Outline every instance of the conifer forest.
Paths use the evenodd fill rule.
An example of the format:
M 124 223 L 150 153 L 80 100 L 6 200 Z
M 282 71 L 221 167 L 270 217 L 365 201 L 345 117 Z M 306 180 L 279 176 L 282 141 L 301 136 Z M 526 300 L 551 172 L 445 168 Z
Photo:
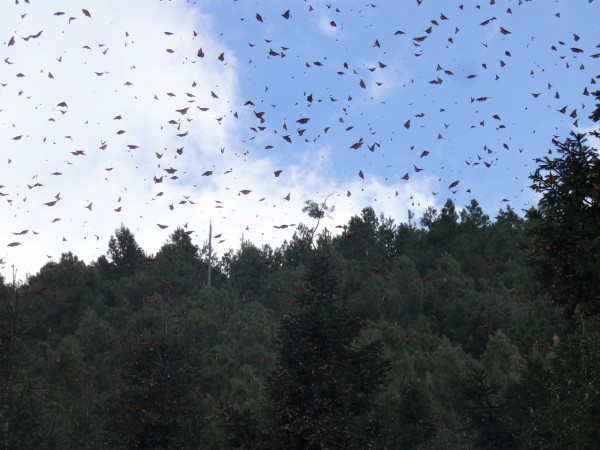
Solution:
M 439 211 L 430 207 L 422 217 L 398 224 L 366 206 L 341 229 L 329 230 L 320 223 L 333 207 L 326 201 L 306 201 L 306 223 L 298 226 L 292 238 L 276 248 L 243 240 L 237 250 L 213 256 L 208 242 L 194 242 L 183 226 L 153 255 L 143 251 L 126 225 L 116 230 L 104 255 L 88 265 L 69 252 L 23 281 L 0 280 L 0 449 L 592 449 L 600 439 L 600 159 L 583 135 L 570 135 L 536 165 L 530 187 L 540 194 L 539 204 L 521 215 L 507 207 L 490 216 L 474 200 L 460 209 L 449 199 Z
M 600 65 L 600 0 L 326 0 L 283 1 L 245 0 L 0 0 L 0 450 L 600 450 Z

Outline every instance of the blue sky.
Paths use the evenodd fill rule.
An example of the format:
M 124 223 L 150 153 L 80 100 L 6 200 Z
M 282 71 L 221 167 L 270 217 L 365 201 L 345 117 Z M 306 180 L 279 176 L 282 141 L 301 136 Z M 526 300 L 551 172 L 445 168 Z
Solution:
M 2 6 L 0 60 L 0 193 L 0 270 L 8 278 L 13 263 L 23 277 L 69 249 L 88 262 L 105 253 L 109 237 L 121 223 L 131 228 L 143 248 L 154 253 L 177 226 L 187 225 L 196 244 L 203 245 L 211 219 L 216 234 L 222 234 L 216 249 L 219 254 L 238 246 L 242 236 L 258 244 L 280 245 L 300 222 L 311 223 L 301 210 L 305 200 L 327 200 L 337 209 L 325 224 L 331 231 L 368 205 L 402 223 L 410 209 L 419 217 L 427 206 L 439 207 L 450 197 L 460 208 L 475 197 L 490 216 L 508 205 L 519 212 L 537 203 L 527 176 L 535 169 L 534 158 L 548 154 L 553 136 L 563 140 L 571 131 L 589 131 L 593 97 L 585 94 L 599 89 L 599 2 L 586 0 L 552 1 L 346 1 L 117 1 L 61 2 L 59 6 L 33 0 Z

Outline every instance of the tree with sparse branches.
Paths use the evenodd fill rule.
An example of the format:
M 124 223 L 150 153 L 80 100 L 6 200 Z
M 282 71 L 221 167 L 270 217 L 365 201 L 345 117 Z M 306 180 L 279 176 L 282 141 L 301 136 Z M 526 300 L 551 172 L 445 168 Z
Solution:
M 303 206 L 302 212 L 307 213 L 309 217 L 313 218 L 317 220 L 317 224 L 311 230 L 311 240 L 313 240 L 320 223 L 321 219 L 325 217 L 330 217 L 333 212 L 335 208 L 333 205 L 327 205 L 327 200 L 334 194 L 328 194 L 324 200 L 320 204 L 312 200 L 306 200 L 304 208 Z

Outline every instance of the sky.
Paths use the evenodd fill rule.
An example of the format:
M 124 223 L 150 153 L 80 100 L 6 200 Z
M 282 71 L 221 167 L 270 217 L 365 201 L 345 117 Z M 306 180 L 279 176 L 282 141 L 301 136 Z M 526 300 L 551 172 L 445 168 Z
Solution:
M 290 239 L 298 224 L 315 225 L 301 210 L 308 199 L 336 208 L 322 224 L 334 233 L 367 206 L 399 223 L 407 221 L 409 209 L 417 220 L 429 205 L 438 209 L 451 198 L 459 210 L 475 198 L 490 217 L 509 206 L 519 214 L 538 203 L 528 176 L 536 169 L 535 159 L 557 152 L 551 139 L 563 140 L 572 132 L 590 132 L 595 90 L 600 89 L 600 5 L 594 0 L 469 0 L 277 1 L 229 0 L 96 0 L 82 1 L 0 0 L 0 274 L 10 280 L 15 268 L 21 281 L 69 250 L 88 263 L 107 253 L 109 239 L 122 224 L 130 229 L 145 252 L 154 254 L 177 227 L 184 227 L 199 247 L 206 243 L 211 221 L 217 257 L 239 246 L 242 239 L 275 247 Z

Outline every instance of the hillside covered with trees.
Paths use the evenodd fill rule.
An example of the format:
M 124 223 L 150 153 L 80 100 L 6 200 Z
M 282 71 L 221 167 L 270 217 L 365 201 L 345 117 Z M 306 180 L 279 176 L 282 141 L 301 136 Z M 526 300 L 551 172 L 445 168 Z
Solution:
M 600 440 L 600 174 L 598 150 L 589 147 L 583 135 L 572 135 L 541 161 L 531 177 L 532 187 L 542 196 L 538 205 L 521 216 L 507 206 L 491 218 L 475 200 L 461 208 L 449 199 L 439 211 L 430 207 L 417 223 L 397 223 L 367 206 L 340 230 L 328 231 L 320 222 L 332 205 L 308 200 L 306 224 L 300 225 L 291 240 L 276 248 L 242 241 L 239 249 L 214 258 L 206 244 L 200 246 L 184 228 L 177 229 L 155 255 L 144 252 L 129 229 L 121 226 L 110 240 L 106 254 L 88 265 L 69 252 L 20 284 L 0 279 L 0 449 L 351 449 L 594 448 Z

